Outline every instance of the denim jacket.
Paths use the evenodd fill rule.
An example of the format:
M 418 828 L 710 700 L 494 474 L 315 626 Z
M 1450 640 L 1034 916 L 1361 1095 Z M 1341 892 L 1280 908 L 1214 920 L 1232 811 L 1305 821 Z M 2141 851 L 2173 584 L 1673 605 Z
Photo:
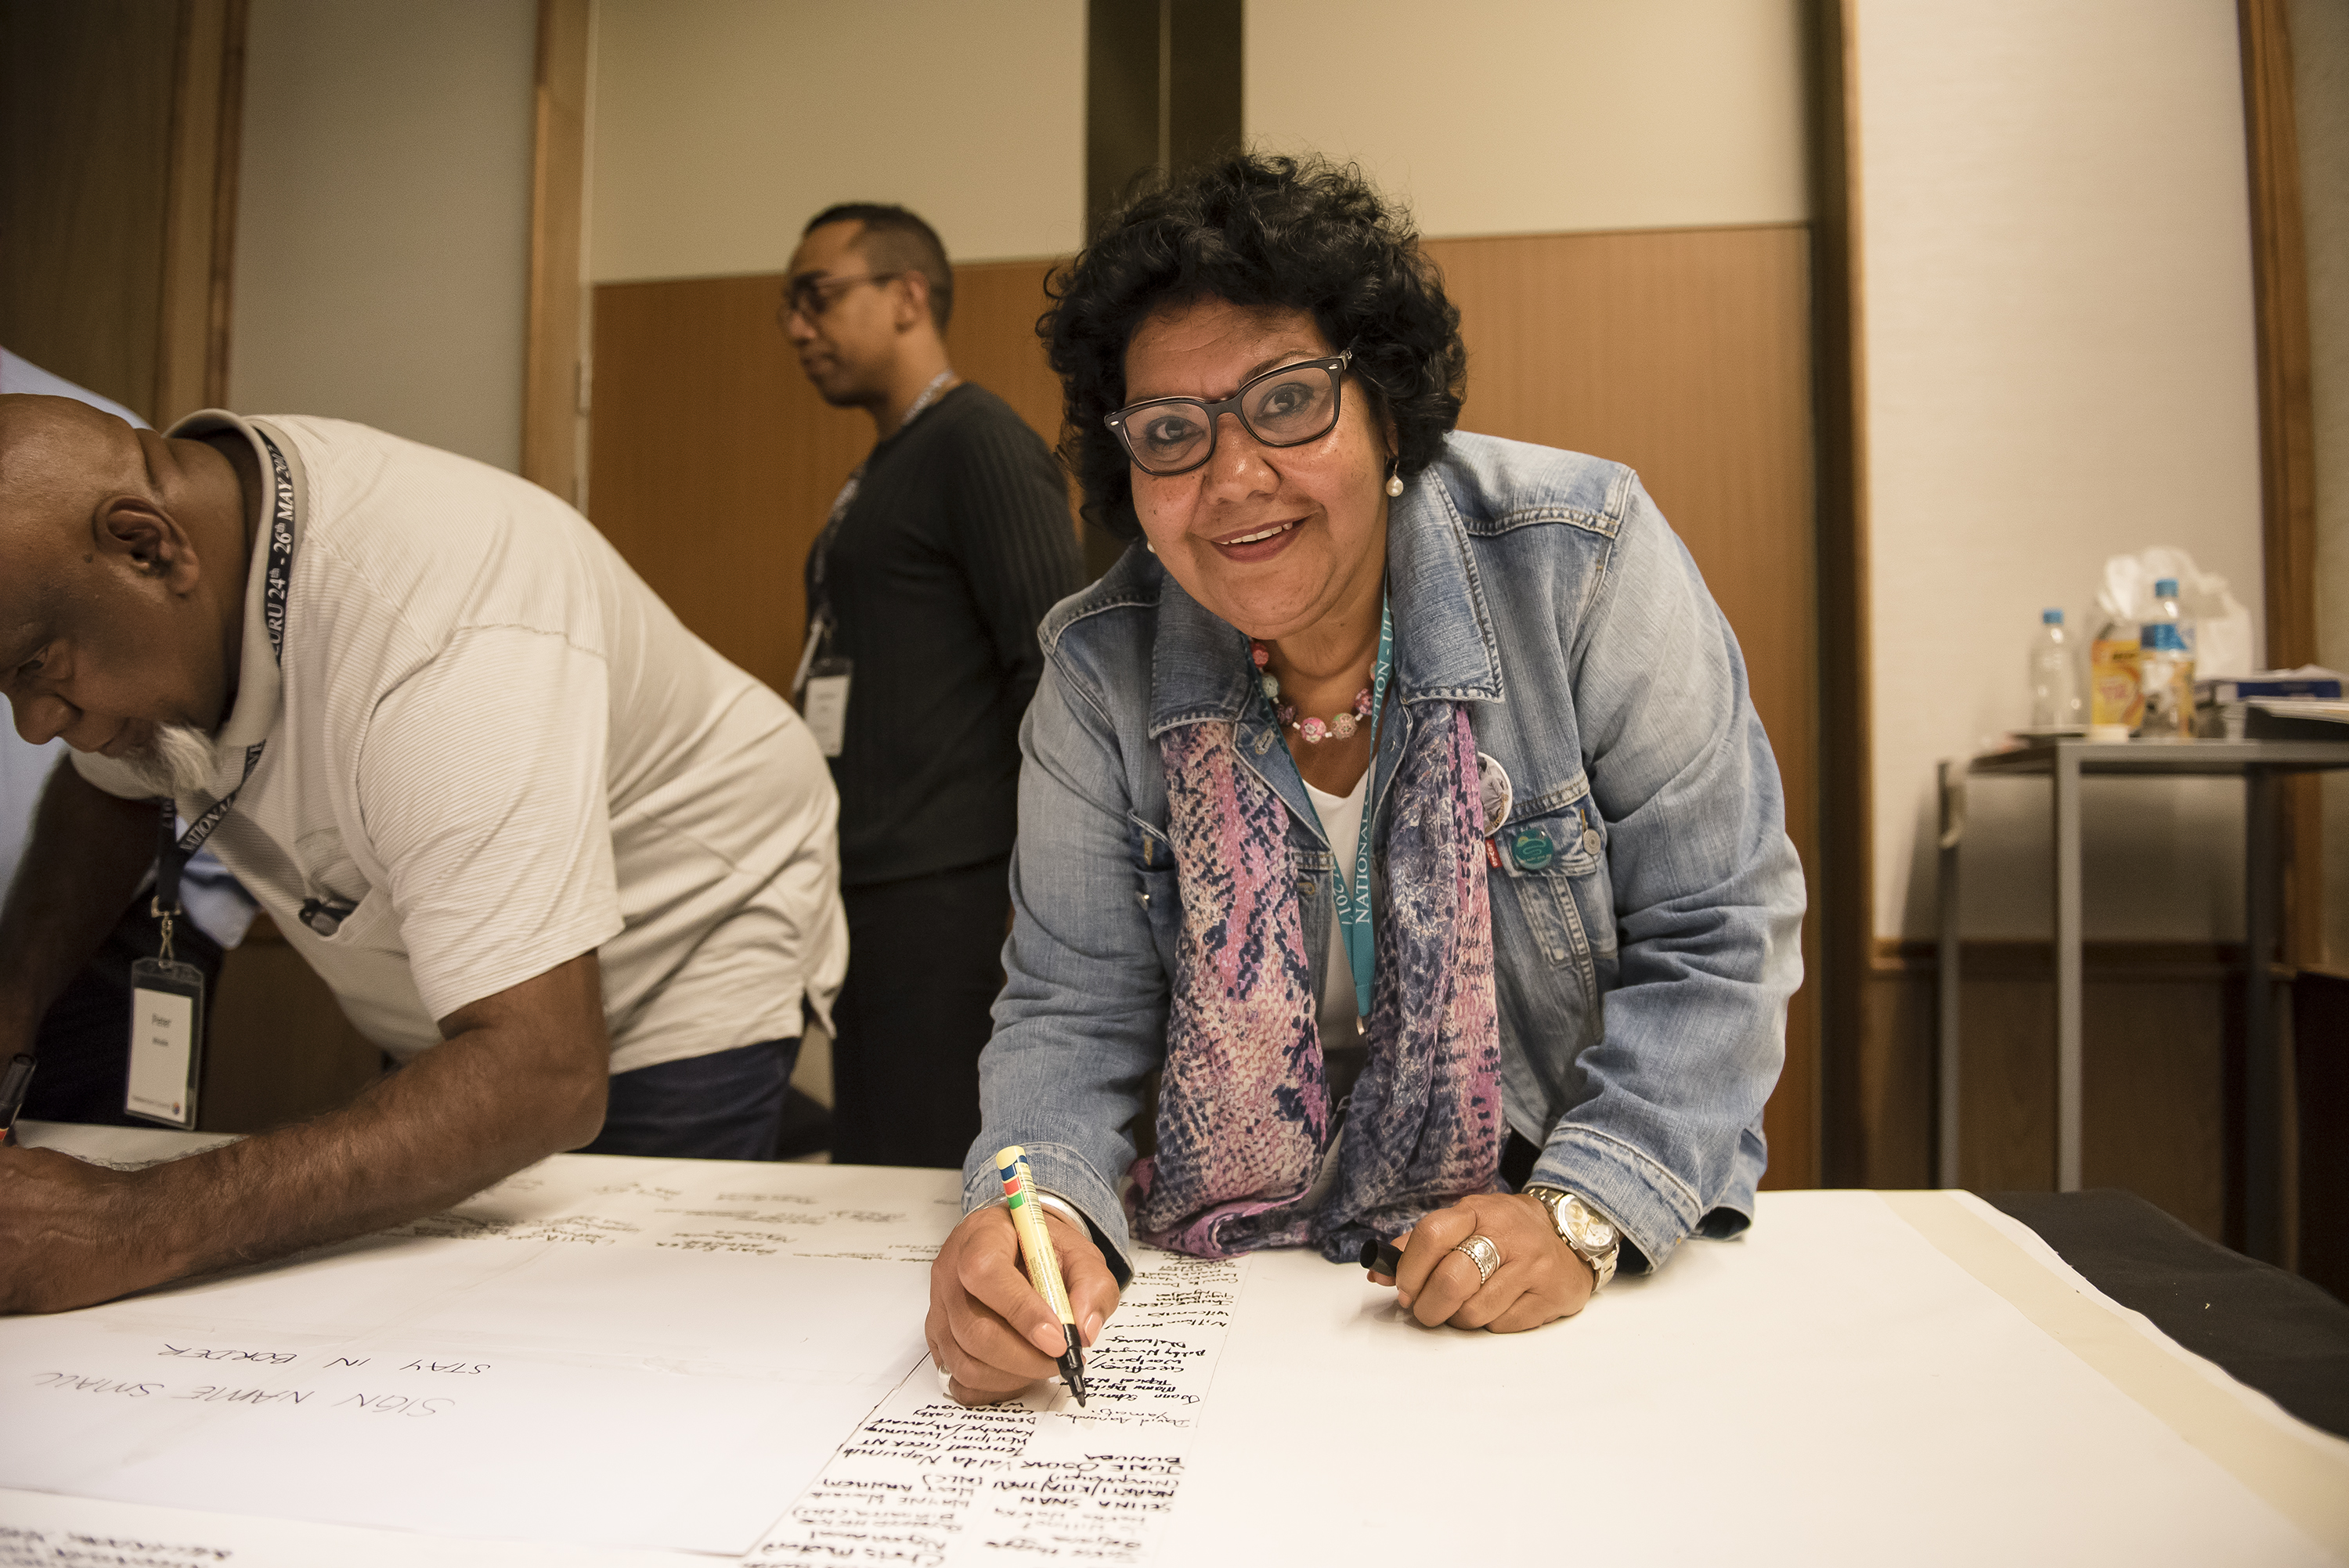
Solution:
M 1542 1150 L 1531 1181 L 1579 1192 L 1620 1224 L 1628 1266 L 1653 1266 L 1691 1232 L 1725 1237 L 1745 1228 L 1765 1159 L 1761 1111 L 1781 1068 L 1787 1000 L 1800 979 L 1799 925 L 1806 897 L 1771 748 L 1750 702 L 1742 655 L 1694 563 L 1630 469 L 1583 455 L 1461 433 L 1390 508 L 1388 547 L 1396 675 L 1370 811 L 1376 829 L 1407 733 L 1466 702 L 1480 749 L 1506 770 L 1514 799 L 1487 859 L 1506 1121 Z M 1333 855 L 1295 770 L 1271 755 L 1283 741 L 1240 633 L 1195 602 L 1138 546 L 1096 583 L 1058 605 L 1040 628 L 1047 670 L 1026 719 L 1006 978 L 981 1068 L 983 1130 L 966 1163 L 966 1206 L 995 1199 L 994 1151 L 1024 1144 L 1038 1183 L 1084 1212 L 1122 1277 L 1130 1240 L 1119 1198 L 1151 1072 L 1163 1061 L 1180 910 L 1158 737 L 1200 719 L 1236 721 L 1238 753 L 1289 805 L 1288 841 L 1318 995 L 1334 912 Z

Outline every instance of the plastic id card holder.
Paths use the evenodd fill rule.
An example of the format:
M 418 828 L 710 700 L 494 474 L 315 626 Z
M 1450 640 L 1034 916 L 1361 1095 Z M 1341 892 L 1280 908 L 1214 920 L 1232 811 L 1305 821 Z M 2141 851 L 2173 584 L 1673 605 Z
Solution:
M 844 657 L 833 656 L 816 659 L 811 664 L 802 696 L 802 716 L 824 757 L 831 758 L 841 757 L 844 739 L 844 727 L 854 661 Z
M 141 959 L 132 965 L 129 1073 L 124 1111 L 130 1116 L 180 1129 L 193 1130 L 197 1114 L 197 1092 L 202 1054 L 203 976 L 197 967 L 171 960 Z

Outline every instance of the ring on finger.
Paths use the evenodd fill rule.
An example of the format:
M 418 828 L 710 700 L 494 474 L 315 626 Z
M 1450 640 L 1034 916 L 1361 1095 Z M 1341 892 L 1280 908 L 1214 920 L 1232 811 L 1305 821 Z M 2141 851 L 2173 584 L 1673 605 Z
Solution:
M 1477 1233 L 1451 1250 L 1467 1256 L 1480 1273 L 1480 1286 L 1489 1282 L 1493 1274 L 1500 1266 L 1502 1260 L 1497 1245 L 1488 1237 Z

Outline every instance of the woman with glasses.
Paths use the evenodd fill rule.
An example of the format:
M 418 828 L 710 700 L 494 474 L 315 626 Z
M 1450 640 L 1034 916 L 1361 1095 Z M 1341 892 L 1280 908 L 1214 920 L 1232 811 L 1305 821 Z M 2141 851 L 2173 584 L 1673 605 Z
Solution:
M 1136 199 L 1056 281 L 1047 333 L 1089 517 L 1143 544 L 1043 623 L 1047 670 L 1026 721 L 1008 980 L 981 1073 L 984 1130 L 966 1168 L 967 1216 L 934 1264 L 928 1344 L 956 1398 L 982 1403 L 1050 1375 L 1061 1329 L 1022 1273 L 990 1155 L 1024 1145 L 1086 1340 L 1113 1308 L 1136 1242 L 1202 1255 L 1310 1245 L 1336 1263 L 1396 1241 L 1402 1259 L 1372 1269 L 1421 1322 L 1515 1332 L 1574 1314 L 1617 1269 L 1651 1269 L 1687 1236 L 1744 1230 L 1764 1163 L 1761 1110 L 1778 1073 L 1805 891 L 1736 643 L 1685 551 L 1629 469 L 1572 453 L 1455 432 L 1466 367 L 1457 315 L 1403 219 L 1349 169 L 1246 155 Z

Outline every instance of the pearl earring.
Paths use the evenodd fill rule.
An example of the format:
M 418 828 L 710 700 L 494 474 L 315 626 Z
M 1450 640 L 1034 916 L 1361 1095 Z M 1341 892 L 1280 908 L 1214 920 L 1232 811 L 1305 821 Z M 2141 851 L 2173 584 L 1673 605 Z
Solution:
M 1383 488 L 1387 496 L 1393 498 L 1402 496 L 1404 486 L 1396 470 L 1399 466 L 1399 459 L 1391 459 L 1390 472 Z

